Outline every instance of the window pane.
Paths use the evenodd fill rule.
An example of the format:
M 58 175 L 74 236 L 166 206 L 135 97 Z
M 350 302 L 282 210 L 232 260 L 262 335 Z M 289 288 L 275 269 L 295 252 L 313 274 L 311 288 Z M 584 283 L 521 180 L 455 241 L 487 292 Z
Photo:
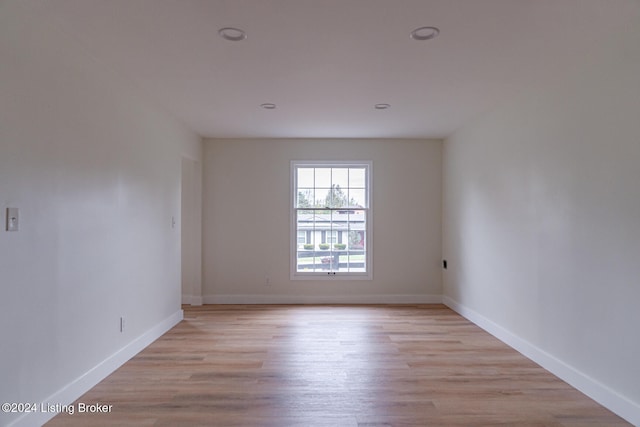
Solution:
M 324 188 L 328 189 L 331 188 L 331 168 L 315 168 L 315 184 L 314 184 L 316 188 Z
M 315 251 L 309 250 L 299 249 L 297 252 L 296 262 L 297 260 L 296 272 L 312 272 L 322 267 Z
M 347 189 L 349 186 L 349 168 L 332 168 L 332 185 L 342 187 L 340 188 Z
M 298 221 L 312 221 L 314 217 L 315 213 L 315 210 L 298 210 L 297 213 L 298 217 Z
M 316 188 L 316 207 L 332 207 L 332 188 Z
M 349 212 L 348 210 L 338 210 L 336 211 L 332 211 L 332 230 L 348 230 Z
M 360 207 L 367 207 L 366 193 L 366 189 L 349 189 L 349 195 L 348 206 L 357 208 Z
M 311 238 L 306 244 L 298 244 L 296 255 L 296 271 L 301 272 L 305 271 L 312 272 L 316 270 L 316 264 L 315 243 L 317 234 L 316 227 L 316 212 L 312 210 L 299 210 L 297 213 L 296 223 L 299 237 L 304 232 L 306 241 L 307 232 Z
M 349 188 L 366 188 L 365 172 L 365 168 L 349 168 Z
M 341 255 L 340 266 L 340 271 L 361 272 L 365 271 L 365 267 L 366 257 L 363 253 L 356 253 L 350 252 L 342 256 Z
M 354 213 L 349 215 L 349 231 L 348 246 L 350 250 L 359 251 L 365 249 L 365 240 L 366 220 L 366 216 L 364 211 L 353 211 Z
M 301 208 L 312 207 L 314 204 L 314 200 L 315 196 L 314 189 L 310 188 L 298 188 L 297 194 L 296 207 Z
M 313 188 L 315 184 L 314 183 L 314 168 L 297 168 L 297 187 L 300 188 L 305 187 L 309 188 Z
M 346 207 L 348 206 L 348 202 L 347 189 L 344 189 L 339 186 L 334 186 L 333 188 L 329 189 L 327 198 L 328 206 L 333 208 Z
M 323 211 L 319 210 L 315 212 L 315 226 L 317 231 L 325 232 L 331 228 L 331 211 Z
M 315 219 L 313 211 L 299 210 L 301 211 L 297 211 L 297 215 L 296 226 L 298 234 L 297 234 L 299 239 L 301 233 L 305 233 L 305 242 L 307 232 L 310 232 L 311 236 L 311 240 L 307 243 L 313 243 L 314 232 L 315 228 Z

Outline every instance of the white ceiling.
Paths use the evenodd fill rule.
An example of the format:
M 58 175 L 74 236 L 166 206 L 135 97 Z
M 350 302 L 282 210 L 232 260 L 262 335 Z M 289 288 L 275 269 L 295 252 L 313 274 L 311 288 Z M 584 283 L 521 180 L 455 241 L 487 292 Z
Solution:
M 561 72 L 579 71 L 582 61 L 604 43 L 611 33 L 637 19 L 640 2 L 633 0 L 59 0 L 37 3 L 39 8 L 82 42 L 87 52 L 115 73 L 131 82 L 201 136 L 226 138 L 281 137 L 443 138 L 490 107 Z M 440 27 L 441 35 L 433 41 L 422 42 L 411 40 L 408 34 L 415 28 L 427 25 Z M 248 39 L 233 43 L 218 36 L 218 29 L 229 26 L 245 29 Z M 375 103 L 391 103 L 390 110 L 374 110 Z M 260 109 L 261 103 L 276 103 L 276 110 Z

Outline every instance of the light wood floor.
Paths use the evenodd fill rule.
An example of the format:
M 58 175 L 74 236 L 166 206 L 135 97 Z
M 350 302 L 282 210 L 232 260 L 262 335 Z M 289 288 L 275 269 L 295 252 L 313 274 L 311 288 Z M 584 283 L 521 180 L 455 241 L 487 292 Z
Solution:
M 48 426 L 332 426 L 486 426 L 490 425 L 539 426 L 627 426 L 624 421 L 444 306 L 440 305 L 400 306 L 221 306 L 185 307 L 185 320 L 123 366 L 78 400 L 85 403 L 99 402 L 113 405 L 112 412 L 104 415 L 60 414 Z

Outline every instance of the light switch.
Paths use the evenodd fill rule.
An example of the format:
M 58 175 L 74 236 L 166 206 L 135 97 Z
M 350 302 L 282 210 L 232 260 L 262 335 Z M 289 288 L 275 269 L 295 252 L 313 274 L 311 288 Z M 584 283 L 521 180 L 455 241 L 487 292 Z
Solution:
M 19 229 L 19 209 L 17 208 L 7 208 L 6 230 L 9 231 L 18 231 Z

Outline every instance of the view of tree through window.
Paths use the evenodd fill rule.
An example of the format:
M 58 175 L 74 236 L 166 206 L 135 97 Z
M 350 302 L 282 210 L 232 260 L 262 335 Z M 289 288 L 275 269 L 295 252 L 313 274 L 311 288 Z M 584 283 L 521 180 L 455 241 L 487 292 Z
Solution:
M 295 273 L 318 273 L 331 275 L 337 273 L 367 273 L 367 230 L 369 203 L 368 191 L 369 167 L 368 163 L 358 164 L 295 164 L 293 172 L 294 185 L 295 249 Z

